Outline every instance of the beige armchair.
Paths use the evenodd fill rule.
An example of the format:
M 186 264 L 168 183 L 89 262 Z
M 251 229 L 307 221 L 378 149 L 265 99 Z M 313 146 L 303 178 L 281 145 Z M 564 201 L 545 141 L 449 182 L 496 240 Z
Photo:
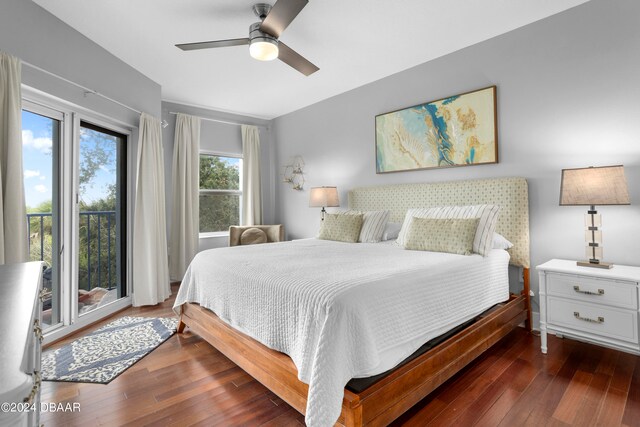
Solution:
M 284 226 L 281 224 L 277 225 L 266 225 L 244 226 L 229 226 L 229 246 L 236 246 L 263 243 L 267 243 L 284 241 L 285 235 Z

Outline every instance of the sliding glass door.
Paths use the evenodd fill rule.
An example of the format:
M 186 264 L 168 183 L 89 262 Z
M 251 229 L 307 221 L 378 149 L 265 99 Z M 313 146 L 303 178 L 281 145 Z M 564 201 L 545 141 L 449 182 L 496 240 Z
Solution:
M 59 186 L 62 125 L 64 115 L 57 111 L 33 104 L 26 104 L 22 112 L 23 162 L 24 185 L 26 202 L 30 261 L 44 261 L 43 282 L 44 293 L 43 297 L 42 320 L 45 330 L 60 323 L 61 319 L 60 240 L 60 190 Z
M 23 104 L 23 164 L 30 260 L 44 262 L 43 322 L 45 331 L 45 340 L 54 340 L 117 310 L 126 307 L 130 301 L 127 290 L 127 154 L 130 130 L 86 112 L 77 112 L 67 105 L 53 101 L 49 103 L 24 99 Z
M 79 153 L 78 199 L 79 218 L 78 223 L 78 293 L 77 308 L 80 315 L 84 314 L 126 296 L 125 269 L 123 265 L 125 251 L 126 197 L 126 135 L 111 130 L 82 120 L 80 124 Z

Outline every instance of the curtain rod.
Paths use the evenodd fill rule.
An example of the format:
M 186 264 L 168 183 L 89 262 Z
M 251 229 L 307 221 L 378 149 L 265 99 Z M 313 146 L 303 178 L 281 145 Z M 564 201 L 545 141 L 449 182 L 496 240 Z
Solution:
M 233 125 L 250 125 L 259 127 L 268 128 L 268 126 L 266 125 L 257 124 L 245 123 L 233 121 L 229 121 L 199 116 L 191 115 L 198 118 L 199 118 L 203 120 L 216 122 Z M 187 113 L 169 112 L 169 114 L 174 115 L 181 114 L 185 114 Z
M 67 83 L 77 87 L 83 90 L 85 95 L 90 94 L 96 95 L 111 102 L 121 106 L 139 114 L 142 114 L 142 112 L 134 108 L 120 102 L 94 90 L 86 87 L 56 74 L 29 63 L 25 61 L 21 61 L 23 65 L 25 65 L 31 68 L 39 71 L 59 79 Z

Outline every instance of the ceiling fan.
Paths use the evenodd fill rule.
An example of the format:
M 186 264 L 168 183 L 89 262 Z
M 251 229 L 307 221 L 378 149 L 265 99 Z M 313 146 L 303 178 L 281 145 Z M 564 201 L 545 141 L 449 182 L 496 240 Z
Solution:
M 252 11 L 262 20 L 251 25 L 249 29 L 249 37 L 233 39 L 179 44 L 175 46 L 185 51 L 192 50 L 213 48 L 244 45 L 249 45 L 249 52 L 253 58 L 264 61 L 272 60 L 277 58 L 307 76 L 319 70 L 319 68 L 306 59 L 279 40 L 280 35 L 307 4 L 309 0 L 277 0 L 273 8 L 270 4 L 260 3 L 252 5 Z

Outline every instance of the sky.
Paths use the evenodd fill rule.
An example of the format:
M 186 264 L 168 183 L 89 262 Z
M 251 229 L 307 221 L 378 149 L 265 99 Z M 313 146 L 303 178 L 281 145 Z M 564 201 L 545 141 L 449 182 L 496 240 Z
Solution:
M 241 159 L 239 158 L 232 157 L 228 157 L 220 156 L 220 159 L 229 165 L 239 168 L 240 167 Z
M 26 204 L 29 207 L 34 207 L 47 200 L 51 200 L 52 196 L 52 125 L 54 120 L 29 112 L 23 110 L 22 115 L 23 159 L 23 167 Z
M 22 115 L 23 163 L 24 182 L 26 205 L 33 208 L 45 201 L 52 199 L 53 173 L 53 159 L 52 155 L 53 141 L 53 130 L 56 120 L 23 110 Z M 93 180 L 87 187 L 85 192 L 80 195 L 83 201 L 88 202 L 102 198 L 107 195 L 107 185 L 114 182 L 116 178 L 113 165 L 102 165 Z

